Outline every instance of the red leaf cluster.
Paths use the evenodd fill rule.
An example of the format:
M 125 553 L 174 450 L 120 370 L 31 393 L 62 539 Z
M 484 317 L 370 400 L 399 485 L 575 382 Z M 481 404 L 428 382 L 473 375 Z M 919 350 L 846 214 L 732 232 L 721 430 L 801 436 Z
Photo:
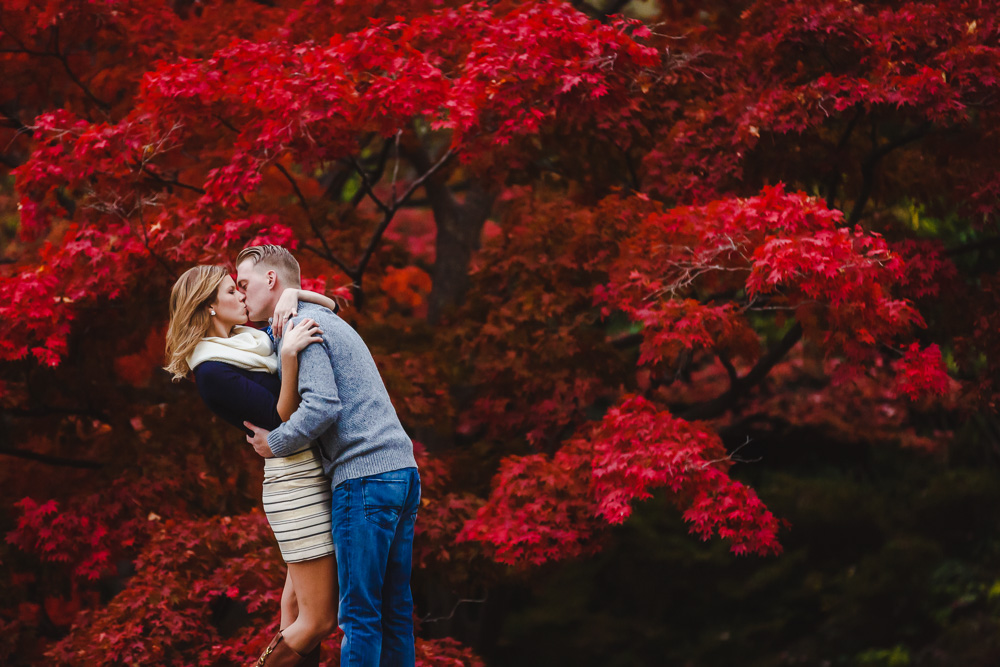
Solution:
M 606 315 L 616 308 L 644 326 L 641 363 L 674 365 L 681 353 L 702 350 L 754 360 L 760 344 L 748 318 L 749 312 L 773 310 L 796 318 L 808 339 L 818 342 L 829 355 L 846 355 L 854 364 L 870 359 L 878 344 L 896 341 L 924 322 L 910 302 L 893 294 L 912 274 L 880 235 L 838 226 L 843 214 L 802 193 L 788 193 L 779 185 L 747 199 L 722 199 L 700 206 L 676 208 L 647 216 L 639 232 L 630 240 L 611 275 L 611 282 L 595 291 Z M 701 301 L 709 295 L 733 300 L 720 304 Z M 742 306 L 737 295 L 746 294 Z
M 207 666 L 251 662 L 266 645 L 268 628 L 274 623 L 285 571 L 272 544 L 271 533 L 262 514 L 256 511 L 245 515 L 197 520 L 185 519 L 160 521 L 150 541 L 135 560 L 136 572 L 125 589 L 103 608 L 81 612 L 70 634 L 54 646 L 49 655 L 55 664 L 155 663 L 167 664 L 185 660 L 185 656 L 197 656 L 195 664 Z M 224 599 L 241 605 L 253 620 L 233 637 L 223 637 L 206 616 L 206 609 Z
M 480 540 L 492 546 L 497 561 L 513 565 L 534 564 L 574 557 L 594 551 L 607 525 L 621 523 L 631 514 L 633 502 L 652 497 L 652 490 L 667 487 L 695 533 L 707 540 L 716 534 L 730 542 L 733 553 L 777 554 L 781 549 L 776 536 L 781 523 L 766 508 L 753 491 L 727 474 L 732 462 L 717 434 L 698 424 L 686 422 L 658 409 L 642 397 L 629 397 L 610 410 L 601 422 L 568 442 L 551 457 L 541 454 L 504 459 L 488 502 L 465 527 L 460 538 Z
M 914 401 L 928 396 L 942 396 L 950 391 L 950 380 L 947 374 L 940 350 L 935 343 L 922 349 L 918 343 L 913 343 L 907 348 L 903 357 L 897 361 L 894 368 L 896 375 L 896 391 L 900 394 L 904 394 Z
M 148 538 L 161 514 L 167 514 L 174 506 L 163 499 L 173 497 L 180 484 L 178 480 L 151 482 L 130 479 L 117 481 L 107 492 L 92 495 L 77 502 L 75 507 L 62 507 L 54 500 L 39 502 L 27 497 L 18 502 L 20 513 L 16 528 L 7 534 L 7 542 L 36 555 L 44 562 L 68 564 L 73 578 L 85 581 L 94 580 L 114 572 L 115 564 L 118 559 L 132 555 Z
M 36 368 L 80 360 L 95 319 L 161 293 L 191 263 L 224 263 L 249 242 L 275 242 L 297 249 L 309 286 L 354 301 L 348 316 L 370 342 L 402 421 L 448 455 L 418 455 L 426 487 L 414 556 L 420 567 L 464 575 L 486 547 L 501 563 L 536 564 L 589 553 L 643 500 L 659 492 L 673 500 L 697 536 L 721 536 L 736 553 L 777 554 L 779 524 L 752 490 L 735 479 L 717 428 L 748 423 L 825 429 L 836 439 L 939 448 L 949 435 L 915 418 L 930 407 L 956 408 L 956 383 L 947 376 L 944 357 L 970 378 L 984 403 L 996 408 L 1000 300 L 987 231 L 998 210 L 1000 21 L 973 0 L 842 2 L 659 3 L 668 22 L 648 27 L 614 17 L 595 22 L 566 2 L 242 0 L 114 2 L 6 2 L 0 28 L 0 114 L 4 164 L 13 165 L 20 210 L 0 191 L 0 210 L 12 221 L 0 263 L 0 358 L 17 378 L 0 386 L 18 446 L 35 447 L 16 427 L 57 414 L 38 451 L 63 455 L 82 438 L 68 412 L 95 413 L 102 402 L 173 406 L 179 394 L 155 380 L 158 321 L 138 314 L 126 348 L 103 353 L 107 377 L 72 367 Z M 78 501 L 22 501 L 20 522 L 7 538 L 77 585 L 23 605 L 24 619 L 0 627 L 18 633 L 45 615 L 79 622 L 51 656 L 57 662 L 235 663 L 250 659 L 273 623 L 278 570 L 259 515 L 230 507 L 242 493 L 201 475 L 184 485 L 130 481 Z M 141 408 L 94 423 L 103 438 L 87 446 L 119 455 L 122 443 L 173 448 L 167 438 L 194 425 L 142 423 L 153 414 Z M 139 571 L 110 605 L 94 610 L 83 588 L 135 556 Z M 476 656 L 448 639 L 417 645 L 421 664 L 478 664 Z M 246 610 L 250 620 L 231 635 L 198 621 L 209 608 Z M 43 387 L 59 382 L 76 396 L 22 411 Z M 198 483 L 214 487 L 197 503 L 161 505 Z M 139 449 L 134 464 L 159 473 L 172 467 Z M 180 446 L 219 451 L 212 431 Z M 709 404 L 712 423 L 681 419 Z

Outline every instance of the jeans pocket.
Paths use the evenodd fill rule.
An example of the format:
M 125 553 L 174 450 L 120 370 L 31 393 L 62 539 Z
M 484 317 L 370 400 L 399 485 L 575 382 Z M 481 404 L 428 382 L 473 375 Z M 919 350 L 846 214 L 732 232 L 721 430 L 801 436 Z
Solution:
M 394 528 L 399 519 L 407 494 L 407 483 L 403 480 L 369 479 L 362 479 L 362 491 L 365 516 L 367 520 L 382 527 L 390 529 Z

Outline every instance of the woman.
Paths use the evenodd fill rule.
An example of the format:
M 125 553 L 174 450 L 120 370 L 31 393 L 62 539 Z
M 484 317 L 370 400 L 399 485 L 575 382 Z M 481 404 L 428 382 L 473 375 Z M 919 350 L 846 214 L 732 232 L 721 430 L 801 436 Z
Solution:
M 167 367 L 175 382 L 193 372 L 200 394 L 210 409 L 245 433 L 244 420 L 271 430 L 290 417 L 299 404 L 297 354 L 309 344 L 322 341 L 318 327 L 312 319 L 284 329 L 281 359 L 281 381 L 276 376 L 278 360 L 268 333 L 243 325 L 248 319 L 243 297 L 226 267 L 202 265 L 188 270 L 178 279 L 171 292 L 166 351 Z M 255 665 L 274 667 L 319 665 L 319 644 L 336 626 L 336 568 L 330 525 L 330 488 L 315 447 L 288 457 L 265 459 L 263 506 L 288 568 L 282 599 L 280 631 Z M 336 310 L 336 302 L 316 293 L 290 289 L 282 295 L 274 320 L 280 323 L 300 298 Z

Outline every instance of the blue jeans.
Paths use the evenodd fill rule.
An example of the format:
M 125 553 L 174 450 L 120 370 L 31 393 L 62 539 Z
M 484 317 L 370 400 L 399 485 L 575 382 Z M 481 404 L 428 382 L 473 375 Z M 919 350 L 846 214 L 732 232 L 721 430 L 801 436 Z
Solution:
M 412 667 L 415 662 L 413 623 L 413 606 L 410 583 L 414 526 L 420 499 L 420 479 L 416 468 L 405 469 L 344 481 L 334 488 L 332 502 L 332 534 L 337 553 L 339 588 L 339 624 L 344 633 L 340 664 L 344 667 Z

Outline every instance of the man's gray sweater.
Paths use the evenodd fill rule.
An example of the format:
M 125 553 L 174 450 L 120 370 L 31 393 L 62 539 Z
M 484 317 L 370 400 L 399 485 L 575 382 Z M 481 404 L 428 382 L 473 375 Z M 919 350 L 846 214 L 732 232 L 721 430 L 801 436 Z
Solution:
M 331 478 L 333 488 L 345 480 L 416 466 L 412 444 L 402 427 L 368 348 L 353 328 L 329 310 L 317 305 L 300 301 L 296 323 L 307 317 L 316 321 L 322 331 L 323 342 L 311 344 L 299 354 L 299 391 L 302 402 L 289 420 L 270 432 L 267 442 L 275 456 L 287 456 L 304 449 L 313 441 L 318 441 L 326 474 Z M 276 342 L 280 353 L 281 340 Z

